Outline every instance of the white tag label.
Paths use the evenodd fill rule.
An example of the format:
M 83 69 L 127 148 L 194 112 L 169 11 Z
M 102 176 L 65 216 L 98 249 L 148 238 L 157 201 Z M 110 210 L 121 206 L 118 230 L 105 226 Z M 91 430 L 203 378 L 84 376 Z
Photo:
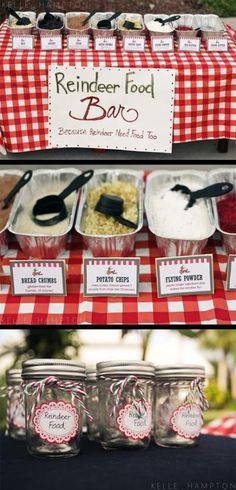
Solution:
M 179 41 L 179 50 L 182 51 L 191 51 L 196 52 L 200 51 L 200 45 L 201 39 L 197 37 L 198 38 L 180 38 Z
M 52 402 L 42 404 L 35 412 L 33 419 L 33 426 L 36 433 L 43 440 L 51 444 L 56 443 L 60 444 L 64 442 L 69 442 L 72 438 L 76 437 L 79 430 L 79 416 L 75 407 L 68 403 L 61 401 L 57 402 L 51 401 Z
M 156 37 L 152 36 L 151 39 L 152 52 L 153 51 L 173 51 L 173 37 Z
M 236 255 L 229 255 L 227 271 L 227 290 L 236 291 Z
M 207 43 L 207 50 L 210 51 L 227 51 L 228 49 L 228 39 L 226 38 L 220 38 L 218 39 L 214 38 L 208 38 Z
M 42 36 L 40 37 L 41 43 L 41 49 L 44 50 L 53 50 L 62 49 L 62 36 L 60 35 L 56 36 L 56 35 L 54 36 Z
M 156 259 L 157 279 L 158 297 L 183 295 L 204 294 L 214 294 L 213 265 L 213 255 L 202 255 L 200 256 L 178 257 Z
M 10 403 L 9 413 L 9 417 L 12 425 L 19 429 L 25 429 L 25 415 L 24 406 L 21 404 L 17 398 Z
M 139 275 L 140 259 L 133 258 L 127 259 L 93 259 L 84 259 L 84 296 L 138 296 L 139 290 Z
M 120 431 L 125 434 L 126 437 L 136 440 L 139 439 L 143 439 L 149 436 L 151 431 L 152 425 L 152 413 L 151 404 L 139 401 L 141 402 L 135 402 L 131 404 L 127 404 L 119 413 L 117 419 L 117 423 Z
M 34 295 L 66 295 L 66 285 L 65 260 L 56 260 L 49 261 L 45 260 L 35 261 L 29 261 L 10 261 L 11 278 L 13 295 L 23 295 L 27 296 Z
M 68 35 L 67 38 L 67 45 L 68 49 L 81 50 L 85 50 L 89 49 L 89 37 L 88 35 L 78 36 L 72 35 Z
M 144 51 L 145 49 L 145 36 L 142 36 L 138 37 L 124 37 L 123 42 L 123 49 L 127 51 Z
M 98 51 L 115 51 L 116 49 L 116 38 L 115 36 L 107 37 L 103 37 L 97 36 L 99 37 L 95 37 L 94 42 L 95 50 Z
M 194 439 L 200 435 L 203 423 L 202 420 L 202 416 L 200 407 L 196 404 L 187 404 L 182 406 L 181 406 L 174 412 L 172 417 L 170 421 L 172 426 L 173 430 L 178 433 L 178 435 L 187 439 Z
M 25 36 L 13 36 L 12 39 L 12 49 L 22 50 L 26 49 L 27 50 L 32 50 L 34 47 L 34 36 L 32 35 L 27 35 Z

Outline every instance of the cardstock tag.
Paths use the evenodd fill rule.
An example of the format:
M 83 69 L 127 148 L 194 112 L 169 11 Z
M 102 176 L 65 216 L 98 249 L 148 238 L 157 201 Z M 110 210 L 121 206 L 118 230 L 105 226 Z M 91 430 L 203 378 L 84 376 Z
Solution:
M 228 51 L 228 40 L 229 39 L 221 37 L 223 38 L 208 38 L 207 41 L 207 50 L 210 51 Z
M 12 39 L 12 49 L 23 50 L 32 50 L 34 47 L 34 36 L 32 35 L 26 35 L 24 36 L 13 36 Z
M 140 51 L 144 51 L 145 49 L 145 36 L 140 36 L 138 37 L 124 37 L 123 40 L 123 49 L 127 51 L 135 51 L 133 52 Z
M 111 258 L 107 259 L 103 258 L 91 258 L 89 259 L 84 259 L 84 296 L 122 296 L 126 297 L 131 296 L 139 296 L 139 282 L 140 258 Z
M 67 45 L 68 49 L 81 50 L 85 50 L 89 49 L 89 36 L 87 35 L 80 36 L 72 35 L 68 35 L 67 38 Z
M 66 287 L 66 281 L 65 260 L 24 260 L 22 261 L 10 261 L 10 266 L 12 289 L 12 294 L 19 296 L 38 296 L 36 295 L 45 296 L 63 296 L 67 294 Z
M 62 35 L 54 35 L 52 36 L 42 36 L 40 37 L 41 43 L 41 49 L 44 50 L 55 50 L 62 49 Z
M 232 291 L 236 291 L 236 255 L 229 255 L 228 261 L 227 274 L 227 281 L 226 286 L 227 290 Z
M 173 41 L 173 37 L 172 36 L 168 37 L 159 37 L 152 36 L 151 39 L 151 43 L 152 51 L 157 51 L 162 52 L 169 51 L 173 51 L 174 47 Z
M 96 51 L 100 51 L 98 50 L 105 51 L 115 51 L 116 49 L 116 42 L 117 38 L 115 36 L 107 37 L 101 37 L 99 36 L 94 38 L 94 46 Z
M 201 255 L 199 256 L 195 256 L 177 257 L 156 259 L 157 285 L 158 297 L 176 296 L 183 295 L 210 294 L 214 293 L 213 261 L 213 255 Z
M 200 51 L 200 46 L 201 40 L 199 37 L 193 38 L 182 38 L 182 36 L 179 40 L 179 50 L 182 51 L 189 51 L 196 52 Z

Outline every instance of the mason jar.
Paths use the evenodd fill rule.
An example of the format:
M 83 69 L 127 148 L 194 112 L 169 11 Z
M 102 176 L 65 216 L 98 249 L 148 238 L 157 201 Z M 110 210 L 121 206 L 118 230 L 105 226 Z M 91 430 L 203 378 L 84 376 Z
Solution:
M 86 382 L 87 402 L 87 406 L 89 413 L 92 417 L 92 421 L 88 416 L 87 419 L 87 433 L 88 439 L 92 441 L 96 441 L 100 440 L 99 421 L 99 405 L 98 386 L 96 369 L 88 369 L 86 375 Z
M 97 371 L 99 394 L 99 409 L 100 433 L 102 446 L 106 449 L 110 449 L 122 447 L 127 447 L 148 448 L 151 439 L 152 425 L 152 412 L 155 371 L 154 364 L 140 361 L 112 361 L 97 364 Z
M 22 369 L 12 369 L 7 371 L 6 375 L 7 391 L 7 417 L 6 426 L 7 424 L 6 433 L 7 435 L 15 439 L 25 439 L 25 413 L 23 392 L 21 386 L 22 379 L 21 377 Z
M 205 379 L 205 371 L 204 367 L 198 366 L 182 366 L 157 366 L 156 371 L 155 398 L 154 411 L 154 438 L 157 445 L 165 447 L 177 447 L 194 446 L 198 443 L 203 423 L 203 413 L 208 409 L 208 404 L 203 391 Z
M 25 396 L 26 422 L 26 438 L 27 448 L 30 454 L 34 456 L 49 457 L 69 457 L 76 456 L 80 451 L 82 427 L 82 415 L 84 410 L 86 412 L 85 402 L 86 394 L 85 387 L 86 369 L 84 364 L 71 361 L 55 359 L 37 359 L 24 362 L 22 371 L 23 385 Z

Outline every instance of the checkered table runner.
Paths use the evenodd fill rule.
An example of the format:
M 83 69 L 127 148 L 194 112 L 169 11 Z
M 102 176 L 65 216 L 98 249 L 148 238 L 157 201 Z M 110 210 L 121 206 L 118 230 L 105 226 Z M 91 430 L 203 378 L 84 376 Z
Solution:
M 155 239 L 145 226 L 138 235 L 134 255 L 141 258 L 140 294 L 139 298 L 90 298 L 83 296 L 83 278 L 82 269 L 83 257 L 90 257 L 89 253 L 83 246 L 82 238 L 74 232 L 69 241 L 67 251 L 59 258 L 65 258 L 68 265 L 68 275 L 67 279 L 68 291 L 68 297 L 13 297 L 10 292 L 10 275 L 0 276 L 0 324 L 20 324 L 27 325 L 34 324 L 38 325 L 49 324 L 75 325 L 82 324 L 108 325 L 117 324 L 123 325 L 166 324 L 204 324 L 236 324 L 236 293 L 224 291 L 226 276 L 227 258 L 218 235 L 209 241 L 205 252 L 214 254 L 215 295 L 183 296 L 158 299 L 155 270 L 155 258 L 159 256 Z M 9 259 L 27 259 L 13 241 L 3 261 L 4 272 L 9 274 Z
M 72 66 L 76 64 L 86 67 L 114 67 L 159 68 L 176 69 L 176 85 L 174 119 L 174 143 L 221 138 L 236 139 L 236 32 L 227 25 L 227 34 L 229 41 L 229 52 L 207 52 L 203 46 L 200 53 L 178 52 L 176 46 L 174 52 L 162 53 L 155 53 L 151 51 L 150 42 L 146 42 L 145 52 L 141 53 L 124 52 L 119 41 L 116 52 L 96 52 L 91 48 L 87 51 L 71 51 L 65 49 L 57 51 L 41 51 L 38 38 L 33 51 L 12 51 L 11 46 L 11 39 L 5 22 L 0 29 L 0 145 L 10 152 L 19 152 L 37 150 L 48 148 L 48 67 L 51 63 Z
M 213 421 L 207 425 L 202 429 L 202 433 L 205 434 L 220 436 L 226 436 L 234 438 L 236 438 L 236 414 L 232 414 L 232 415 L 227 416 Z

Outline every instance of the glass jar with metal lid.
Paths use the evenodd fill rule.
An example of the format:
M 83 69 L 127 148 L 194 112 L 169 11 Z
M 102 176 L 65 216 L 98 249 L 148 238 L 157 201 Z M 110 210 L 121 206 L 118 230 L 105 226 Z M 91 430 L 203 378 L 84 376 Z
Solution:
M 151 439 L 152 423 L 153 388 L 154 388 L 155 371 L 154 364 L 142 361 L 112 361 L 97 364 L 97 372 L 99 392 L 99 408 L 100 430 L 101 441 L 104 448 L 109 449 L 121 447 L 136 447 L 147 448 Z
M 27 447 L 30 454 L 35 456 L 50 457 L 68 457 L 77 455 L 80 450 L 80 446 L 82 427 L 82 415 L 83 411 L 87 413 L 85 405 L 86 392 L 85 388 L 86 368 L 84 364 L 66 360 L 54 359 L 36 359 L 24 362 L 22 371 L 23 385 L 25 396 L 26 418 L 26 437 Z
M 21 386 L 22 379 L 21 377 L 22 369 L 12 369 L 7 371 L 6 375 L 7 391 L 7 411 L 6 430 L 6 434 L 15 439 L 25 439 L 25 413 L 23 392 Z
M 87 419 L 87 434 L 90 441 L 96 441 L 100 440 L 99 421 L 99 405 L 98 388 L 97 375 L 95 367 L 94 369 L 87 369 L 86 376 L 86 382 L 87 402 L 87 406 L 89 413 L 92 417 L 92 421 L 88 416 Z
M 181 365 L 179 366 L 160 366 L 156 367 L 155 401 L 154 408 L 154 438 L 157 445 L 167 447 L 194 446 L 198 442 L 203 423 L 203 414 L 208 408 L 208 403 L 204 395 L 205 369 L 200 366 Z

